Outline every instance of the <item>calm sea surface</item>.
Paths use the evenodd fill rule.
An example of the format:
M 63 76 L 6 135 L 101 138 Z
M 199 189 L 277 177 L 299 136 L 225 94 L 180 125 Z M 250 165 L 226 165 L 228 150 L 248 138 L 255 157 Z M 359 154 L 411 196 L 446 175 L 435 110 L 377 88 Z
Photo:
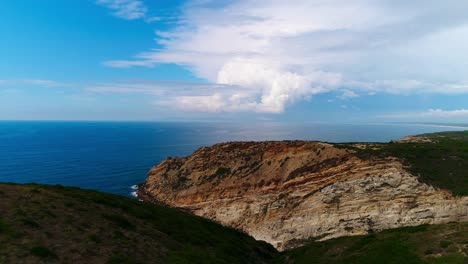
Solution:
M 148 170 L 155 164 L 169 156 L 186 156 L 199 147 L 225 141 L 285 140 L 289 139 L 316 140 L 334 142 L 365 141 L 383 142 L 409 135 L 432 132 L 454 130 L 463 130 L 462 128 L 413 125 L 389 125 L 367 124 L 332 125 L 326 124 L 300 125 L 270 123 L 240 124 L 188 123 L 83 122 L 30 122 L 2 121 L 0 125 L 0 182 L 60 184 L 98 190 L 127 196 L 131 194 L 132 186 L 143 181 Z

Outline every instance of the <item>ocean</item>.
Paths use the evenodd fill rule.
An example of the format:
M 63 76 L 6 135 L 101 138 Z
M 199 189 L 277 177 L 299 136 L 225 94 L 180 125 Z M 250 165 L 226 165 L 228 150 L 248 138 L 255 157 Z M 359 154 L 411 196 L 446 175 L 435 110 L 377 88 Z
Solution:
M 0 126 L 0 182 L 58 184 L 102 191 L 131 197 L 135 185 L 144 181 L 148 170 L 168 156 L 183 156 L 188 155 L 199 147 L 227 141 L 294 140 L 315 140 L 333 142 L 385 142 L 410 135 L 433 132 L 463 130 L 468 128 L 451 126 L 401 124 L 316 124 L 254 123 L 241 124 L 229 123 L 167 123 L 145 122 L 71 122 L 1 121 Z

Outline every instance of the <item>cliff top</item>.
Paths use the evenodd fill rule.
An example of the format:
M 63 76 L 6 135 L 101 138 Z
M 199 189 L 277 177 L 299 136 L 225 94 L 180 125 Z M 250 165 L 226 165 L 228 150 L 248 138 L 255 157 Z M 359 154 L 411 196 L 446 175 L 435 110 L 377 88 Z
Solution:
M 300 168 L 304 172 L 317 169 L 316 165 L 322 168 L 332 166 L 339 160 L 356 157 L 362 160 L 383 160 L 395 158 L 400 159 L 408 170 L 422 181 L 430 185 L 451 191 L 455 195 L 468 195 L 468 131 L 461 132 L 446 132 L 409 136 L 396 141 L 385 143 L 368 143 L 364 142 L 336 143 L 313 141 L 294 141 L 290 140 L 280 141 L 266 141 L 226 142 L 200 148 L 187 157 L 167 158 L 162 164 L 170 163 L 170 169 L 178 169 L 173 166 L 182 166 L 185 162 L 196 164 L 195 167 L 185 168 L 177 175 L 175 184 L 182 188 L 187 177 L 198 177 L 196 181 L 209 181 L 220 176 L 226 176 L 233 175 L 239 178 L 248 177 L 255 177 L 256 171 L 261 168 L 266 170 L 262 172 L 271 175 L 276 173 L 287 174 L 291 177 L 301 171 L 286 171 L 289 166 Z M 194 171 L 201 171 L 205 174 L 211 170 L 212 175 L 194 175 Z M 150 171 L 149 175 L 156 173 L 156 166 Z M 315 153 L 311 155 L 297 154 L 301 152 Z M 236 164 L 243 159 L 243 164 Z
M 406 137 L 398 141 L 380 144 L 378 143 L 368 144 L 368 147 L 362 148 L 356 148 L 354 143 L 344 144 L 337 144 L 343 147 L 354 149 L 359 157 L 365 159 L 392 157 L 397 157 L 403 161 L 409 171 L 418 176 L 421 181 L 440 188 L 449 190 L 456 195 L 468 195 L 468 131 L 463 131 L 459 132 L 445 132 Z

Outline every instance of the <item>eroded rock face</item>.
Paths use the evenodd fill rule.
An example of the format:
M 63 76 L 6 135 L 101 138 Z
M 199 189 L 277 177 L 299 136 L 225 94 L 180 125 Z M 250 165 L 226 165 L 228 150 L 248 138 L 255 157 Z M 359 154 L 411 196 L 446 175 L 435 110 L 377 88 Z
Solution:
M 341 236 L 358 235 L 385 229 L 411 225 L 443 223 L 454 221 L 468 221 L 468 197 L 453 197 L 450 192 L 436 189 L 418 181 L 417 177 L 410 174 L 397 159 L 373 160 L 361 160 L 350 150 L 319 142 L 287 141 L 289 142 L 244 142 L 224 143 L 202 148 L 185 158 L 169 158 L 151 169 L 145 183 L 141 184 L 138 193 L 141 199 L 163 203 L 188 210 L 195 214 L 244 231 L 257 239 L 267 241 L 280 250 L 301 246 L 305 239 L 315 237 L 323 240 Z

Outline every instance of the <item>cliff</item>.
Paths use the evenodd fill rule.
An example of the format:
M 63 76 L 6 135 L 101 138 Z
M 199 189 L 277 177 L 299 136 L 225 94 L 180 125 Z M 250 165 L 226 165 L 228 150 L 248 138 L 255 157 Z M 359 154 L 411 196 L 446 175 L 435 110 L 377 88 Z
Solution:
M 468 197 L 461 195 L 455 196 L 449 189 L 454 186 L 456 192 L 464 193 L 466 185 L 459 185 L 456 181 L 466 184 L 466 131 L 460 140 L 459 134 L 436 134 L 425 138 L 417 137 L 389 144 L 333 144 L 318 142 L 290 141 L 276 142 L 229 142 L 201 148 L 188 157 L 167 159 L 151 169 L 145 182 L 141 184 L 138 193 L 141 199 L 181 208 L 198 215 L 245 232 L 257 239 L 266 241 L 281 250 L 298 247 L 311 238 L 322 240 L 344 236 L 360 235 L 396 227 L 468 221 Z M 445 165 L 453 163 L 457 167 L 444 172 Z M 440 165 L 431 163 L 424 164 L 434 158 Z M 439 151 L 449 144 L 453 149 Z M 427 168 L 433 168 L 434 174 L 427 173 Z

